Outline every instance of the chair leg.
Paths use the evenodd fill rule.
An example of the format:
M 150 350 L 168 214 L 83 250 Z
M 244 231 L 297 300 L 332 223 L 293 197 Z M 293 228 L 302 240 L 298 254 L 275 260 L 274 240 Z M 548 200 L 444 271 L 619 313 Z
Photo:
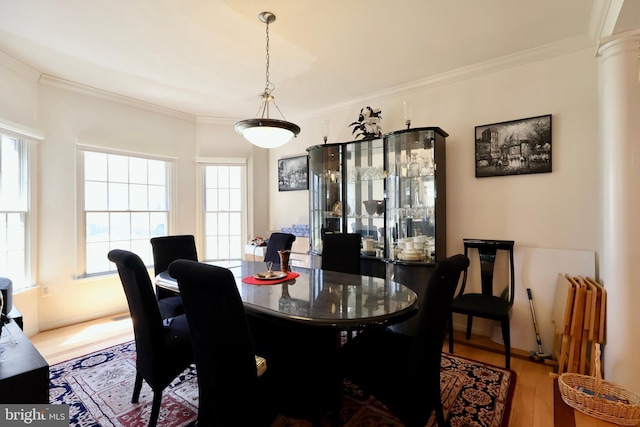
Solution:
M 159 415 L 162 397 L 162 390 L 158 391 L 153 391 L 153 399 L 151 412 L 148 427 L 156 427 Z
M 136 375 L 134 385 L 134 389 L 132 398 L 131 403 L 138 403 L 139 399 L 140 391 L 141 393 L 142 383 L 143 379 L 140 373 L 136 372 Z
M 510 330 L 509 319 L 507 318 L 506 320 L 502 319 L 501 324 L 502 334 L 505 347 L 505 361 L 506 359 L 505 365 L 506 369 L 510 369 Z
M 468 341 L 471 337 L 471 333 L 473 320 L 473 316 L 469 315 L 468 315 L 467 319 L 467 323 L 466 338 Z
M 449 318 L 448 325 L 449 345 L 449 353 L 453 353 L 454 352 L 454 348 L 453 327 L 453 313 L 451 313 Z

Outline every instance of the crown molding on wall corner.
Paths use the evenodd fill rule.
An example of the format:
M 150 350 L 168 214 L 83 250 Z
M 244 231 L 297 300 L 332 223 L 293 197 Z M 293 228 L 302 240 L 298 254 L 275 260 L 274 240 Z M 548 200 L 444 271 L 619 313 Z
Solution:
M 0 65 L 1 65 L 10 69 L 21 75 L 26 77 L 35 82 L 37 82 L 41 75 L 41 73 L 25 64 L 17 59 L 13 57 L 2 51 L 0 51 Z
M 451 83 L 518 66 L 586 49 L 594 48 L 595 43 L 589 36 L 585 35 L 571 38 L 519 52 L 515 54 L 495 59 L 450 71 L 405 84 L 386 89 L 361 98 L 349 101 L 303 115 L 306 119 L 314 117 L 324 115 L 345 109 L 371 104 L 382 98 L 402 95 L 414 91 Z
M 42 74 L 40 78 L 39 83 L 53 87 L 57 87 L 78 93 L 91 96 L 129 106 L 147 111 L 161 114 L 192 122 L 197 118 L 190 114 L 164 107 L 158 105 L 117 94 L 70 81 L 46 74 Z
M 200 117 L 147 102 L 124 96 L 63 79 L 53 76 L 45 74 L 41 75 L 37 74 L 40 78 L 39 82 L 46 85 L 57 87 L 106 100 L 156 113 L 162 114 L 193 122 L 204 124 L 234 124 L 240 119 L 234 118 L 204 117 Z
M 300 119 L 307 119 L 351 108 L 376 101 L 381 98 L 401 95 L 405 93 L 446 84 L 534 62 L 588 48 L 595 48 L 595 41 L 585 35 L 571 38 L 558 42 L 530 49 L 514 54 L 450 71 L 405 84 L 386 89 L 361 98 L 355 99 L 311 112 L 300 117 Z M 239 119 L 218 117 L 200 117 L 174 110 L 154 104 L 105 91 L 52 76 L 44 74 L 40 76 L 40 83 L 73 91 L 130 106 L 202 124 L 228 125 L 234 123 Z

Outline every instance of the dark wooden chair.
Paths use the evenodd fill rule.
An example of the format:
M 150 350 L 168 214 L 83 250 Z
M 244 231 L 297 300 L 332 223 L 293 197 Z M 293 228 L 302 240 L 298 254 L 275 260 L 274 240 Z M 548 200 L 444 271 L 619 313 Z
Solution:
M 407 427 L 424 427 L 434 410 L 439 427 L 448 425 L 445 421 L 441 399 L 440 380 L 442 348 L 450 315 L 450 308 L 461 273 L 469 266 L 469 259 L 464 255 L 458 254 L 438 262 L 435 266 L 421 300 L 421 309 L 416 315 L 418 319 L 417 333 L 413 336 L 394 332 L 384 328 L 364 331 L 345 344 L 340 350 L 340 361 L 345 377 L 380 400 Z
M 150 241 L 152 248 L 154 263 L 154 271 L 155 275 L 167 270 L 172 261 L 179 259 L 198 260 L 194 235 L 173 235 L 152 238 Z M 161 313 L 163 317 L 169 317 L 181 314 L 183 313 L 182 302 L 180 295 L 167 289 L 156 287 L 156 294 Z
M 153 392 L 153 399 L 149 423 L 150 427 L 156 426 L 161 404 L 163 390 L 182 372 L 192 363 L 193 359 L 189 330 L 186 317 L 182 315 L 167 319 L 162 318 L 147 269 L 140 257 L 134 253 L 124 250 L 114 249 L 108 253 L 108 259 L 115 263 L 126 295 L 133 324 L 136 348 L 136 375 L 131 403 L 138 403 L 143 380 L 147 382 Z
M 464 273 L 461 287 L 453 301 L 451 319 L 449 326 L 449 352 L 453 353 L 453 313 L 459 313 L 467 316 L 466 339 L 470 339 L 472 327 L 473 317 L 479 317 L 500 322 L 505 349 L 505 368 L 510 369 L 510 325 L 509 316 L 513 305 L 515 289 L 514 256 L 514 241 L 499 240 L 463 239 L 464 253 L 467 257 L 471 248 L 477 250 L 480 269 L 481 283 L 481 293 L 466 291 L 468 275 L 468 269 Z M 508 258 L 509 267 L 508 282 L 501 287 L 494 280 L 494 270 L 496 258 L 498 251 L 506 251 Z
M 338 233 L 330 234 L 326 233 L 323 238 L 323 246 L 321 258 L 321 269 L 354 274 L 360 274 L 360 263 L 361 235 L 358 233 Z
M 199 399 L 198 426 L 269 426 L 277 414 L 267 381 L 262 379 L 262 369 L 267 367 L 265 359 L 255 356 L 251 333 L 247 321 L 244 308 L 233 274 L 226 268 L 185 260 L 177 260 L 170 265 L 169 273 L 177 279 L 191 333 L 197 373 Z

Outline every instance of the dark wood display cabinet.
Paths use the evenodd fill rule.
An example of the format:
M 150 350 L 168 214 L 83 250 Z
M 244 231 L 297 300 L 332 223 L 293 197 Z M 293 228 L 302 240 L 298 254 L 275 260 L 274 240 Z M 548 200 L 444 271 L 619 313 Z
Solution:
M 404 281 L 413 275 L 421 283 L 435 262 L 446 257 L 446 182 L 445 141 L 448 134 L 436 126 L 391 132 L 380 138 L 312 146 L 307 149 L 309 156 L 310 238 L 311 254 L 321 255 L 323 236 L 327 233 L 360 233 L 362 237 L 361 273 L 375 276 L 402 277 Z M 408 266 L 404 273 L 395 270 Z M 417 274 L 407 273 L 418 268 Z

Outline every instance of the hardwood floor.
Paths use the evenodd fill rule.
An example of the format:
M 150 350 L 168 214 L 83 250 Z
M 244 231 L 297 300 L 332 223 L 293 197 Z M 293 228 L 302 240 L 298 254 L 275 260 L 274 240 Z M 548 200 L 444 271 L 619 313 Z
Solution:
M 42 332 L 30 337 L 30 340 L 50 365 L 58 363 L 114 345 L 130 341 L 134 339 L 131 319 L 128 312 L 120 315 L 110 316 L 65 327 Z
M 33 343 L 50 365 L 133 339 L 132 323 L 127 312 L 121 315 L 111 316 L 96 320 L 40 333 L 30 338 Z M 517 376 L 515 392 L 509 425 L 515 427 L 548 427 L 554 425 L 553 379 L 548 374 L 553 371 L 553 367 L 544 363 L 531 361 L 525 352 L 514 351 L 511 362 L 511 368 L 515 371 Z M 456 335 L 455 354 L 461 356 L 498 366 L 504 366 L 504 357 L 500 346 L 483 337 L 473 337 L 468 343 L 462 335 Z M 596 426 L 604 426 L 604 424 L 584 424 L 585 427 Z M 576 426 L 580 425 L 576 416 Z M 445 351 L 449 349 L 445 343 Z

